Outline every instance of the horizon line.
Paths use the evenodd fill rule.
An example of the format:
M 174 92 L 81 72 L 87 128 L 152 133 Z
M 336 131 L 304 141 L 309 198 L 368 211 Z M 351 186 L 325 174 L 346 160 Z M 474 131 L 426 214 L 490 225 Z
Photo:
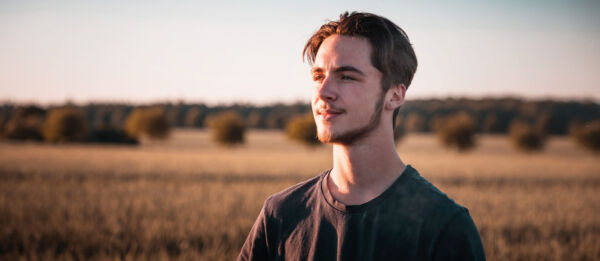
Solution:
M 228 101 L 204 101 L 200 100 L 179 98 L 180 99 L 153 99 L 145 100 L 123 99 L 103 99 L 75 100 L 67 98 L 61 101 L 52 100 L 46 101 L 20 99 L 0 98 L 0 105 L 4 106 L 9 105 L 50 107 L 59 106 L 70 104 L 77 106 L 83 106 L 93 104 L 113 104 L 139 106 L 163 104 L 201 104 L 209 106 L 226 106 L 241 105 L 266 106 L 280 104 L 284 105 L 310 103 L 310 99 L 287 99 L 263 101 L 236 100 Z M 453 99 L 458 100 L 462 99 L 471 100 L 492 100 L 511 99 L 527 101 L 549 101 L 572 102 L 590 102 L 600 104 L 600 97 L 582 96 L 558 97 L 550 95 L 540 96 L 532 96 L 509 94 L 503 95 L 435 95 L 411 97 L 407 97 L 406 102 L 428 100 L 448 100 Z

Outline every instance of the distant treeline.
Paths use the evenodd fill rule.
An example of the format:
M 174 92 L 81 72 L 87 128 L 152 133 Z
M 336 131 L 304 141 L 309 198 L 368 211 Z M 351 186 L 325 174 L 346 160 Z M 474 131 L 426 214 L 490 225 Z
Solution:
M 433 132 L 436 121 L 459 112 L 466 112 L 473 118 L 478 132 L 483 133 L 505 134 L 514 120 L 525 121 L 551 135 L 563 135 L 568 134 L 570 125 L 588 122 L 600 118 L 600 105 L 594 102 L 540 100 L 542 101 L 531 101 L 514 98 L 464 99 L 448 98 L 450 99 L 428 99 L 407 101 L 400 111 L 397 122 L 398 127 L 407 132 Z M 7 129 L 17 121 L 38 121 L 43 120 L 48 112 L 59 107 L 73 107 L 83 112 L 89 130 L 123 130 L 128 117 L 137 107 L 161 107 L 169 125 L 173 127 L 179 127 L 200 128 L 205 127 L 210 117 L 224 111 L 234 111 L 244 120 L 246 128 L 265 129 L 284 129 L 288 121 L 293 117 L 310 111 L 310 105 L 301 103 L 289 104 L 276 104 L 260 106 L 248 104 L 239 104 L 215 106 L 209 106 L 204 104 L 162 103 L 143 105 L 90 103 L 84 106 L 66 105 L 45 107 L 33 105 L 5 104 L 0 105 L 0 130 L 5 134 Z
M 600 118 L 600 104 L 589 101 L 584 102 L 576 101 L 555 101 L 551 100 L 529 101 L 515 98 L 463 99 L 456 99 L 450 98 L 445 100 L 433 99 L 408 101 L 400 111 L 400 124 L 406 131 L 427 132 L 433 132 L 436 120 L 461 112 L 466 112 L 474 119 L 478 133 L 485 133 L 506 134 L 512 121 L 517 120 L 532 124 L 549 135 L 565 135 L 569 133 L 569 128 L 575 124 L 583 124 Z

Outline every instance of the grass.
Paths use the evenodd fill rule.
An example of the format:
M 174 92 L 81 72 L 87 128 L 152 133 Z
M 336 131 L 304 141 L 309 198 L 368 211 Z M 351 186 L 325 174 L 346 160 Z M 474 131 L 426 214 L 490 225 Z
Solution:
M 223 149 L 211 142 L 209 132 L 178 130 L 167 142 L 146 142 L 140 147 L 128 147 L 97 145 L 70 145 L 58 146 L 28 143 L 0 143 L 0 260 L 30 259 L 93 260 L 109 259 L 138 260 L 190 259 L 207 260 L 231 260 L 235 258 L 263 202 L 268 195 L 317 174 L 331 166 L 331 151 L 329 145 L 312 149 L 287 141 L 283 133 L 268 131 L 250 133 L 244 146 Z M 564 138 L 552 138 L 542 154 L 515 153 L 505 136 L 480 136 L 477 148 L 465 154 L 443 149 L 432 135 L 408 135 L 398 148 L 400 156 L 451 197 L 468 208 L 480 231 L 489 260 L 600 260 L 600 196 L 597 192 L 600 187 L 600 165 L 598 157 L 577 148 L 571 141 Z

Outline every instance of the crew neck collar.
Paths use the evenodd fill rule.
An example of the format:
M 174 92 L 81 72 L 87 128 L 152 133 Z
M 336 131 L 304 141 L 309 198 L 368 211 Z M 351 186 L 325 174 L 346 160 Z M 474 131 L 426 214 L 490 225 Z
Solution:
M 346 205 L 342 202 L 338 201 L 332 196 L 330 191 L 327 185 L 327 179 L 332 169 L 327 170 L 320 178 L 319 183 L 320 190 L 327 204 L 341 212 L 351 214 L 363 212 L 369 209 L 378 205 L 383 201 L 393 194 L 398 185 L 408 178 L 408 175 L 412 175 L 415 170 L 409 163 L 400 176 L 384 191 L 379 195 L 373 199 L 365 203 L 358 205 Z

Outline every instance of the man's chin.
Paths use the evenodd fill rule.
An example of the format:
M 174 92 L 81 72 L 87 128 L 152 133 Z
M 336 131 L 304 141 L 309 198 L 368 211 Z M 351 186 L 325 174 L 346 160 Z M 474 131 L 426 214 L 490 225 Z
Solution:
M 317 137 L 320 142 L 325 143 L 331 143 L 333 139 L 332 134 L 331 132 L 318 132 Z
M 318 133 L 317 137 L 320 142 L 328 144 L 344 144 L 348 145 L 352 143 L 346 140 L 346 135 L 342 134 L 341 136 L 340 134 L 336 135 L 332 132 L 325 132 L 321 133 Z
M 373 122 L 366 125 L 361 128 L 350 130 L 342 131 L 344 132 L 338 131 L 337 133 L 330 129 L 322 130 L 317 132 L 317 139 L 323 143 L 334 144 L 351 145 L 362 138 L 370 133 L 377 126 L 377 122 Z

